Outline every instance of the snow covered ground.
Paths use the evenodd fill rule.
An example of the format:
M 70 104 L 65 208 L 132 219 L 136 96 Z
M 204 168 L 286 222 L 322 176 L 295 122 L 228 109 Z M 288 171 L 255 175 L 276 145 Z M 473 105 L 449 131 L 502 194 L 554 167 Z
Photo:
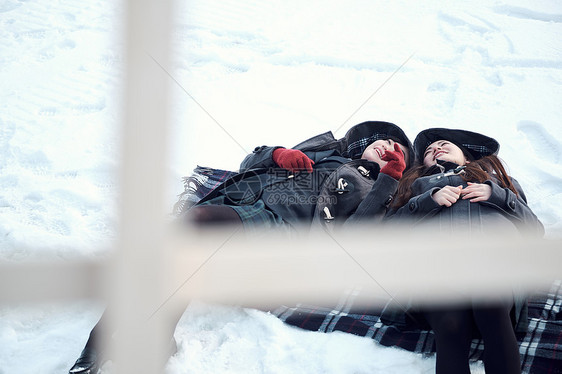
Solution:
M 233 169 L 258 144 L 293 146 L 308 137 L 331 129 L 338 138 L 353 125 L 366 120 L 388 120 L 401 126 L 411 138 L 426 127 L 455 127 L 481 132 L 496 138 L 501 144 L 500 155 L 525 190 L 531 207 L 546 226 L 547 237 L 562 239 L 562 7 L 558 1 L 507 0 L 458 2 L 353 0 L 349 1 L 246 0 L 206 1 L 177 1 L 172 60 L 166 71 L 174 77 L 173 146 L 170 150 L 170 208 L 182 189 L 181 178 L 199 165 Z M 10 263 L 39 258 L 76 259 L 101 259 L 107 257 L 116 234 L 117 169 L 119 158 L 120 82 L 123 77 L 122 4 L 107 0 L 90 1 L 0 0 L 0 259 Z M 320 334 L 287 327 L 274 317 L 256 310 L 198 304 L 190 305 L 176 332 L 180 352 L 168 364 L 168 373 L 432 373 L 435 361 L 398 349 L 379 347 L 371 341 L 342 333 Z M 97 301 L 81 301 L 32 307 L 5 305 L 0 306 L 0 373 L 65 373 L 75 360 L 103 308 Z M 473 372 L 484 372 L 477 363 Z

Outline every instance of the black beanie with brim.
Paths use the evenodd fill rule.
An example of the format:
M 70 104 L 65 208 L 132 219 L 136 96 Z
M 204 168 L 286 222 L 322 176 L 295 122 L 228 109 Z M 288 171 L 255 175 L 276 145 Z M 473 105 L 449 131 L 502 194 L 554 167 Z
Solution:
M 360 159 L 367 146 L 375 141 L 382 139 L 391 139 L 399 143 L 408 148 L 409 152 L 409 159 L 407 165 L 407 169 L 412 165 L 415 157 L 413 147 L 411 142 L 402 129 L 393 123 L 382 121 L 367 121 L 356 125 L 349 129 L 344 137 L 347 141 L 345 156 L 354 159 Z
M 490 137 L 477 133 L 466 130 L 441 128 L 432 128 L 421 131 L 414 140 L 414 148 L 417 161 L 423 163 L 423 155 L 428 146 L 437 141 L 442 140 L 446 140 L 451 142 L 458 146 L 469 159 L 476 160 L 486 156 L 498 153 L 500 145 L 496 140 Z

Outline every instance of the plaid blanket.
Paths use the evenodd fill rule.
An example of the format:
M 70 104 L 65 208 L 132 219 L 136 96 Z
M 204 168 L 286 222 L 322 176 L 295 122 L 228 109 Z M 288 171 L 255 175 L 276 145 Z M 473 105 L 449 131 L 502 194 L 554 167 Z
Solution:
M 272 313 L 286 323 L 307 330 L 325 332 L 341 331 L 370 338 L 385 346 L 396 346 L 410 351 L 429 355 L 435 352 L 433 331 L 417 329 L 401 329 L 395 326 L 384 324 L 381 320 L 382 313 L 389 305 L 383 300 L 379 303 L 380 307 L 359 309 L 353 305 L 357 292 L 350 291 L 342 297 L 337 305 L 330 307 L 323 307 L 299 304 L 293 307 L 281 306 Z M 522 372 L 528 374 L 562 374 L 562 279 L 553 282 L 549 290 L 528 297 L 528 312 L 529 322 L 527 331 L 517 333 L 522 365 Z M 179 200 L 174 206 L 174 214 L 178 215 L 195 204 L 221 183 L 237 173 L 228 171 L 198 166 L 191 176 L 183 178 L 185 191 L 179 195 Z M 483 343 L 481 339 L 473 339 L 471 347 L 470 360 L 479 360 L 483 354 Z
M 384 308 L 388 306 L 381 303 L 382 307 L 367 309 L 353 309 L 354 293 L 350 292 L 340 299 L 339 304 L 331 308 L 305 305 L 298 305 L 294 307 L 280 307 L 272 313 L 288 324 L 307 330 L 325 332 L 341 331 L 371 338 L 385 346 L 396 346 L 410 351 L 429 355 L 435 353 L 435 345 L 433 331 L 417 329 L 401 329 L 395 326 L 384 324 L 381 320 Z M 562 373 L 562 281 L 557 280 L 553 283 L 548 291 L 534 295 L 528 299 L 529 315 L 529 324 L 526 332 L 517 333 L 517 339 L 519 343 L 523 373 L 535 374 L 544 373 Z M 473 339 L 471 347 L 470 360 L 480 360 L 483 354 L 483 343 L 481 339 Z

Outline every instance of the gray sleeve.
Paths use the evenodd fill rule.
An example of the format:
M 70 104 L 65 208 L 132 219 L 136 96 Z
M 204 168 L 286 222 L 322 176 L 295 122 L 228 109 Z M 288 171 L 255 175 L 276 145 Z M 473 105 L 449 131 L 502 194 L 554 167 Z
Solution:
M 481 202 L 479 204 L 491 206 L 500 211 L 514 222 L 520 230 L 540 236 L 544 236 L 544 227 L 537 217 L 528 206 L 525 195 L 520 185 L 516 180 L 512 178 L 512 182 L 518 192 L 518 196 L 508 188 L 500 187 L 498 184 L 491 180 L 484 182 L 492 187 L 492 192 L 490 198 L 486 201 Z

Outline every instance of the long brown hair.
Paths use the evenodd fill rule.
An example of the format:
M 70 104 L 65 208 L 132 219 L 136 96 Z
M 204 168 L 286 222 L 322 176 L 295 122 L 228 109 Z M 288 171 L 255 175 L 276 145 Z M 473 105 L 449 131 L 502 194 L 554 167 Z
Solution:
M 510 177 L 507 173 L 503 164 L 497 156 L 493 155 L 489 155 L 473 161 L 467 164 L 464 173 L 460 174 L 464 181 L 470 182 L 483 183 L 493 177 L 498 184 L 504 188 L 508 188 L 518 196 L 518 193 Z M 415 166 L 406 171 L 400 181 L 392 208 L 398 208 L 406 204 L 412 196 L 411 187 L 415 180 L 425 175 L 430 168 L 423 165 Z

